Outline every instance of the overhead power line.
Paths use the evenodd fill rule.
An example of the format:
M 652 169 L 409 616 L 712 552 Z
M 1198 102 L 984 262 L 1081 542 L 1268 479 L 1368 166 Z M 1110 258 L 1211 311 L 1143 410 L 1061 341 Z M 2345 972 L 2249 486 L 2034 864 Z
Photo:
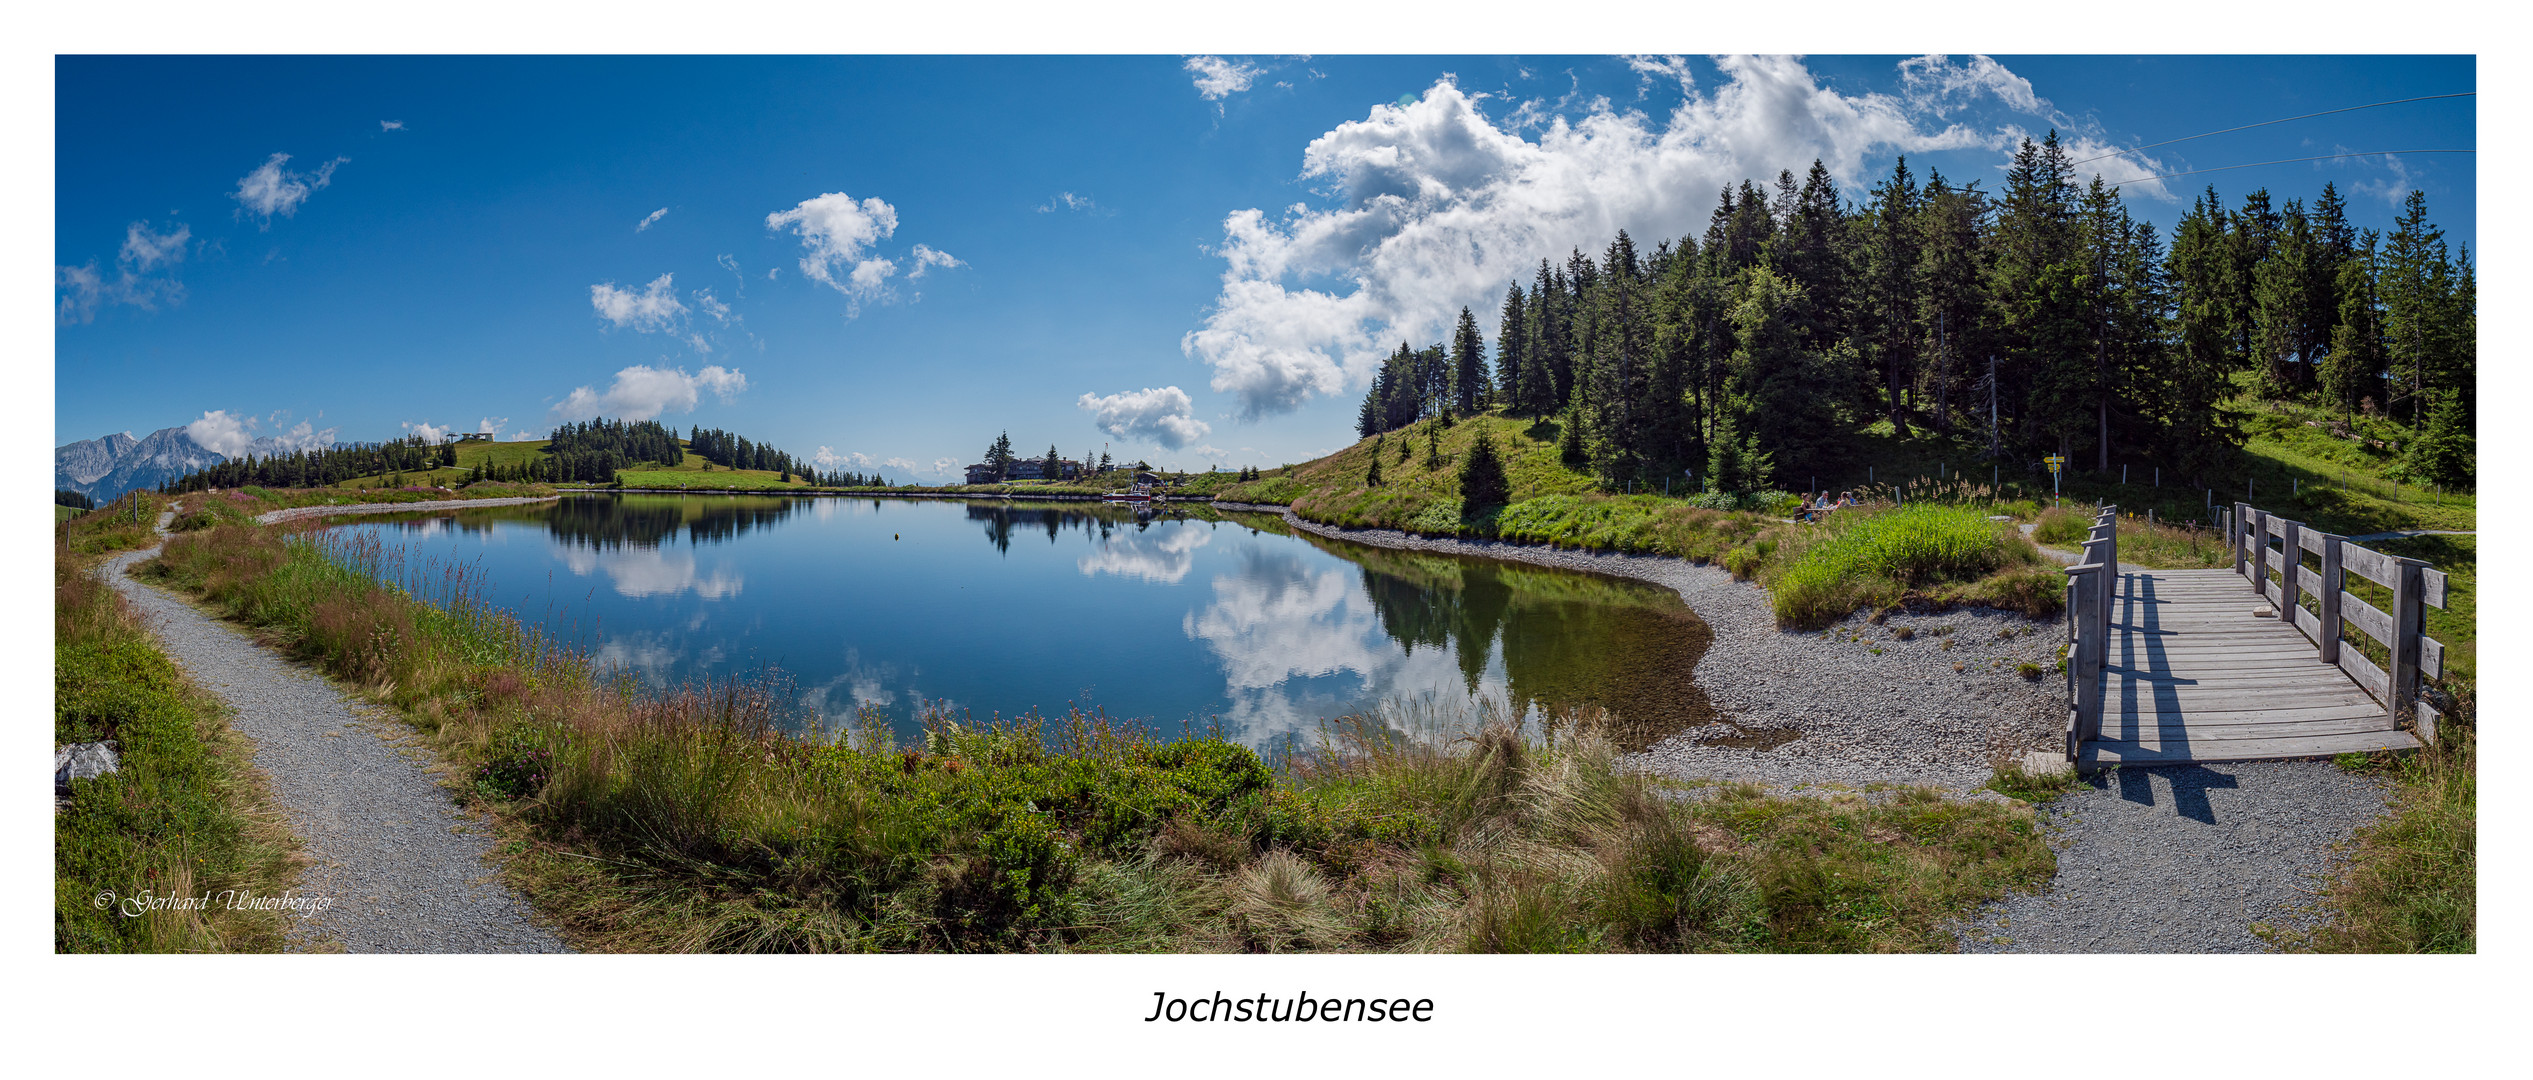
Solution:
M 2223 134 L 2322 116 L 2411 102 L 2471 96 L 2477 95 L 2475 91 L 2421 96 L 2366 104 L 2229 128 L 2125 149 L 2071 163 L 2077 165 L 2146 149 Z
M 2476 153 L 2476 149 L 2427 149 L 2341 153 L 2198 169 L 2113 182 L 2114 187 L 2210 172 L 2282 164 L 2355 157 L 2384 156 L 2407 154 Z

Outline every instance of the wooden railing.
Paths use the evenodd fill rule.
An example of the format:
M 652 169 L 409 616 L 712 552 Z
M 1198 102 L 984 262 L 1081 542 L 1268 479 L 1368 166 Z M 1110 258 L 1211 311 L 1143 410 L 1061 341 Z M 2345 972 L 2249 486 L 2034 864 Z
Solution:
M 2065 665 L 2068 718 L 2065 749 L 2070 762 L 2076 759 L 2084 743 L 2099 737 L 2103 719 L 2103 669 L 2108 653 L 2109 628 L 2119 578 L 2117 548 L 2117 507 L 2106 505 L 2099 508 L 2077 564 L 2064 568 L 2067 579 L 2068 650 Z
M 2239 502 L 2223 515 L 2232 567 L 2288 622 L 2315 643 L 2321 660 L 2335 664 L 2384 705 L 2395 728 L 2407 715 L 2421 740 L 2433 745 L 2440 714 L 2419 693 L 2421 674 L 2431 679 L 2441 676 L 2444 646 L 2423 632 L 2423 607 L 2446 607 L 2447 575 L 2421 561 L 2385 554 Z M 2391 611 L 2383 610 L 2344 589 L 2349 572 L 2389 590 Z M 2343 628 L 2352 628 L 2385 648 L 2391 670 L 2378 665 L 2360 649 L 2343 648 Z M 2303 565 L 2306 552 L 2318 557 L 2318 568 Z M 2315 599 L 2313 611 L 2301 606 L 2305 595 Z

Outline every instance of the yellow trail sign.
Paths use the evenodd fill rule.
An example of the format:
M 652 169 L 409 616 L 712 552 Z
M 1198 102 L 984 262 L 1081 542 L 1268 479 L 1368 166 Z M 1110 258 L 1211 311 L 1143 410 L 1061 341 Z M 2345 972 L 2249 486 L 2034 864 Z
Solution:
M 2045 463 L 2054 475 L 2060 472 L 2067 459 L 2059 455 L 2051 455 L 2044 458 Z

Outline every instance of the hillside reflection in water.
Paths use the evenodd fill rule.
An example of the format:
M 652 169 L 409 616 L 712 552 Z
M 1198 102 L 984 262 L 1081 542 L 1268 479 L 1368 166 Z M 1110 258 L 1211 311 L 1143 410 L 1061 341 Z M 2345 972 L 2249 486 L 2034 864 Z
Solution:
M 417 565 L 425 558 L 476 565 L 489 598 L 653 684 L 779 670 L 796 687 L 803 712 L 832 724 L 873 708 L 911 735 L 924 708 L 944 708 L 982 718 L 1079 707 L 1153 722 L 1165 732 L 1212 728 L 1254 747 L 1313 736 L 1321 720 L 1365 712 L 1384 702 L 1420 701 L 1444 716 L 1463 716 L 1480 697 L 1509 703 L 1534 720 L 1550 711 L 1597 704 L 1619 719 L 1622 743 L 1637 746 L 1710 715 L 1688 676 L 1708 642 L 1707 628 L 1667 588 L 1523 565 L 1381 549 L 1291 533 L 1278 518 L 1195 507 L 1156 515 L 1124 506 L 819 497 L 625 495 L 569 497 L 558 504 L 346 521 L 337 528 L 376 530 Z

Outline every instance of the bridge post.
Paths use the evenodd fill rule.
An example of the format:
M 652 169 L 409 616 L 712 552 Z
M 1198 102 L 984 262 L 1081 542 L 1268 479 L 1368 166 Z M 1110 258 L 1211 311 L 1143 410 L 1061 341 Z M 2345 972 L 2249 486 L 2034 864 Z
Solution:
M 2390 556 L 2395 565 L 2392 607 L 2392 641 L 2388 642 L 2390 686 L 2387 707 L 2396 729 L 2417 698 L 2420 660 L 2420 637 L 2423 630 L 2422 572 L 2427 565 L 2419 560 Z
M 2281 518 L 2281 535 L 2285 561 L 2281 568 L 2282 577 L 2280 617 L 2289 628 L 2296 628 L 2295 616 L 2299 605 L 2298 584 L 2302 569 L 2300 540 L 2301 523 Z
M 2249 548 L 2251 576 L 2250 581 L 2256 594 L 2266 599 L 2268 550 L 2267 541 L 2267 513 L 2254 508 L 2248 513 L 2245 525 L 2245 541 Z
M 2243 575 L 2247 553 L 2242 542 L 2244 524 L 2247 518 L 2248 505 L 2240 502 L 2234 504 L 2227 517 L 2227 540 L 2231 569 L 2239 576 Z
M 2339 658 L 2342 629 L 2342 537 L 2325 533 L 2322 538 L 2323 554 L 2317 593 L 2319 620 L 2319 658 L 2326 663 L 2336 664 Z
M 2101 574 L 2103 565 L 2090 562 L 2063 570 L 2068 577 L 2068 613 L 2071 641 L 2066 664 L 2068 706 L 2067 753 L 2070 761 L 2076 760 L 2084 743 L 2100 738 L 2103 703 L 2101 672 L 2106 641 L 2102 628 L 2102 598 L 2098 583 L 2085 578 Z

